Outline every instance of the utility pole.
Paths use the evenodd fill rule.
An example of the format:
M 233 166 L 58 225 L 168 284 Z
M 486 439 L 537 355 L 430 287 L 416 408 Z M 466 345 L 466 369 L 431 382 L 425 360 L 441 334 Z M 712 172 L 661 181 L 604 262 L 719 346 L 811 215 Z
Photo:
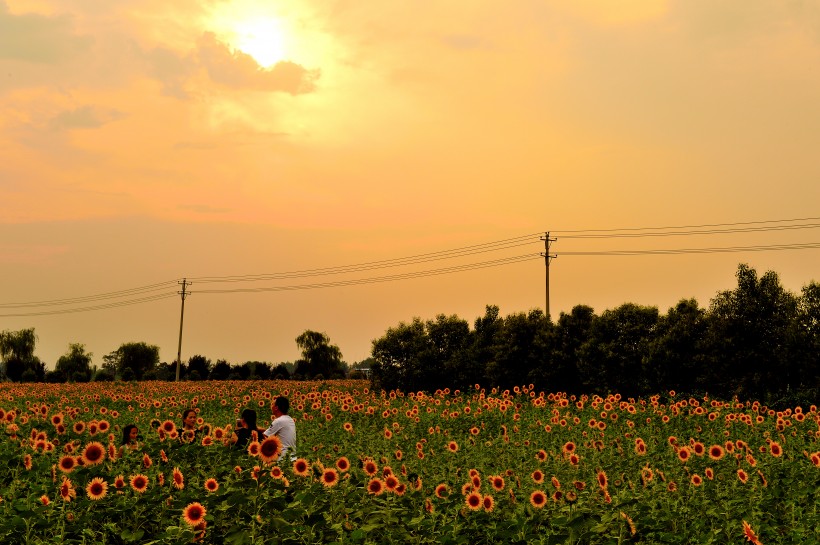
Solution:
M 179 333 L 178 352 L 176 364 L 176 381 L 178 382 L 180 379 L 181 355 L 182 335 L 183 330 L 184 308 L 185 297 L 191 293 L 186 291 L 186 287 L 192 283 L 188 283 L 186 278 L 183 278 L 183 282 L 177 282 L 182 285 L 182 291 L 178 292 L 181 296 L 181 307 L 180 326 Z
M 558 257 L 556 254 L 549 254 L 551 243 L 557 241 L 557 238 L 550 238 L 548 230 L 540 240 L 544 241 L 545 245 L 545 252 L 539 254 L 545 258 L 546 280 L 546 290 L 545 313 L 548 321 L 550 318 L 550 264 L 551 260 Z

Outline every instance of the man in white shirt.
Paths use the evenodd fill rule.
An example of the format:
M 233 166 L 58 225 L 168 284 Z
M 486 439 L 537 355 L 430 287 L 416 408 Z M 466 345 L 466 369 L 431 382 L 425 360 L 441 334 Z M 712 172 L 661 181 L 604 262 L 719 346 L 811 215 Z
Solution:
M 296 436 L 295 421 L 287 414 L 289 410 L 289 401 L 287 397 L 279 396 L 274 401 L 272 412 L 275 418 L 268 429 L 264 433 L 264 437 L 278 436 L 282 444 L 282 452 L 279 458 L 281 460 L 287 460 L 286 456 L 291 452 L 290 460 L 295 459 L 292 453 L 295 448 Z

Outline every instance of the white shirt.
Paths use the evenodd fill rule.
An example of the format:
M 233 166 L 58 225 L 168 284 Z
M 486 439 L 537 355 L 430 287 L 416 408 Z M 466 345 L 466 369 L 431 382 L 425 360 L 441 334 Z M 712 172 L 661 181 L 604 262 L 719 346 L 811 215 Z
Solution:
M 278 436 L 282 444 L 282 452 L 279 459 L 284 459 L 289 450 L 295 449 L 296 434 L 295 421 L 288 415 L 282 415 L 273 420 L 270 426 L 264 433 L 265 437 L 269 437 L 274 435 Z

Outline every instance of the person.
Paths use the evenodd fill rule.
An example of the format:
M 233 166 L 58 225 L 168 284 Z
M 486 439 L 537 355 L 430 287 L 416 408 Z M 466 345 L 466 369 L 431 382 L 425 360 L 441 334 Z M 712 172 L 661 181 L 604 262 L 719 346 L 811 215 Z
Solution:
M 195 438 L 199 430 L 197 427 L 197 415 L 195 410 L 191 408 L 183 410 L 182 417 L 183 428 L 177 430 L 181 442 L 192 442 Z
M 294 420 L 288 415 L 289 409 L 289 401 L 287 397 L 282 396 L 278 396 L 274 401 L 272 409 L 274 419 L 271 424 L 264 432 L 264 437 L 278 436 L 282 444 L 282 451 L 279 459 L 284 461 L 289 451 L 291 454 L 291 459 L 293 459 L 293 451 L 295 450 L 296 436 L 296 429 Z
M 257 427 L 257 415 L 255 410 L 246 408 L 242 412 L 236 428 L 230 437 L 226 438 L 225 443 L 226 446 L 231 445 L 238 449 L 245 448 L 248 444 L 252 436 L 252 432 L 256 430 L 258 439 L 262 438 L 263 431 Z
M 118 452 L 118 457 L 122 459 L 126 448 L 130 450 L 137 450 L 140 448 L 138 427 L 134 423 L 126 425 L 123 429 L 123 435 L 121 445 Z

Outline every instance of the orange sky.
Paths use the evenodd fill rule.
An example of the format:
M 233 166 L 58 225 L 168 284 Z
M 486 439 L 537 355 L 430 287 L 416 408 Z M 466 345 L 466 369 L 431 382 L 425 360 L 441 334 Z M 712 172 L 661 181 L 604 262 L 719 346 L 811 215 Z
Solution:
M 566 231 L 746 222 L 820 216 L 820 155 L 817 151 L 820 100 L 820 3 L 577 0 L 431 3 L 358 0 L 279 2 L 256 0 L 0 0 L 0 304 L 60 299 L 99 294 L 189 277 L 261 274 L 349 265 L 447 250 L 549 230 L 560 234 L 553 251 L 647 248 L 694 248 L 818 242 L 816 230 L 586 242 L 560 237 Z M 299 357 L 294 340 L 305 329 L 325 331 L 350 362 L 368 357 L 371 340 L 399 322 L 444 312 L 474 321 L 488 304 L 498 304 L 503 315 L 544 306 L 544 261 L 534 260 L 492 269 L 370 285 L 280 292 L 197 294 L 195 290 L 226 286 L 195 284 L 186 305 L 183 359 L 199 352 L 213 359 L 285 361 Z M 600 312 L 626 302 L 658 306 L 663 313 L 682 297 L 696 297 L 703 307 L 720 290 L 733 288 L 737 263 L 748 262 L 761 273 L 772 268 L 793 292 L 817 277 L 820 254 L 817 249 L 696 255 L 601 257 L 563 255 L 551 267 L 552 315 L 586 303 Z M 35 327 L 40 339 L 36 353 L 51 367 L 72 341 L 85 343 L 97 362 L 125 341 L 159 344 L 163 361 L 176 358 L 180 298 L 114 309 L 49 316 L 0 317 L 0 330 Z M 536 235 L 528 247 L 424 266 L 360 272 L 342 278 L 362 278 L 543 251 Z M 255 288 L 338 280 L 341 276 L 249 284 Z

